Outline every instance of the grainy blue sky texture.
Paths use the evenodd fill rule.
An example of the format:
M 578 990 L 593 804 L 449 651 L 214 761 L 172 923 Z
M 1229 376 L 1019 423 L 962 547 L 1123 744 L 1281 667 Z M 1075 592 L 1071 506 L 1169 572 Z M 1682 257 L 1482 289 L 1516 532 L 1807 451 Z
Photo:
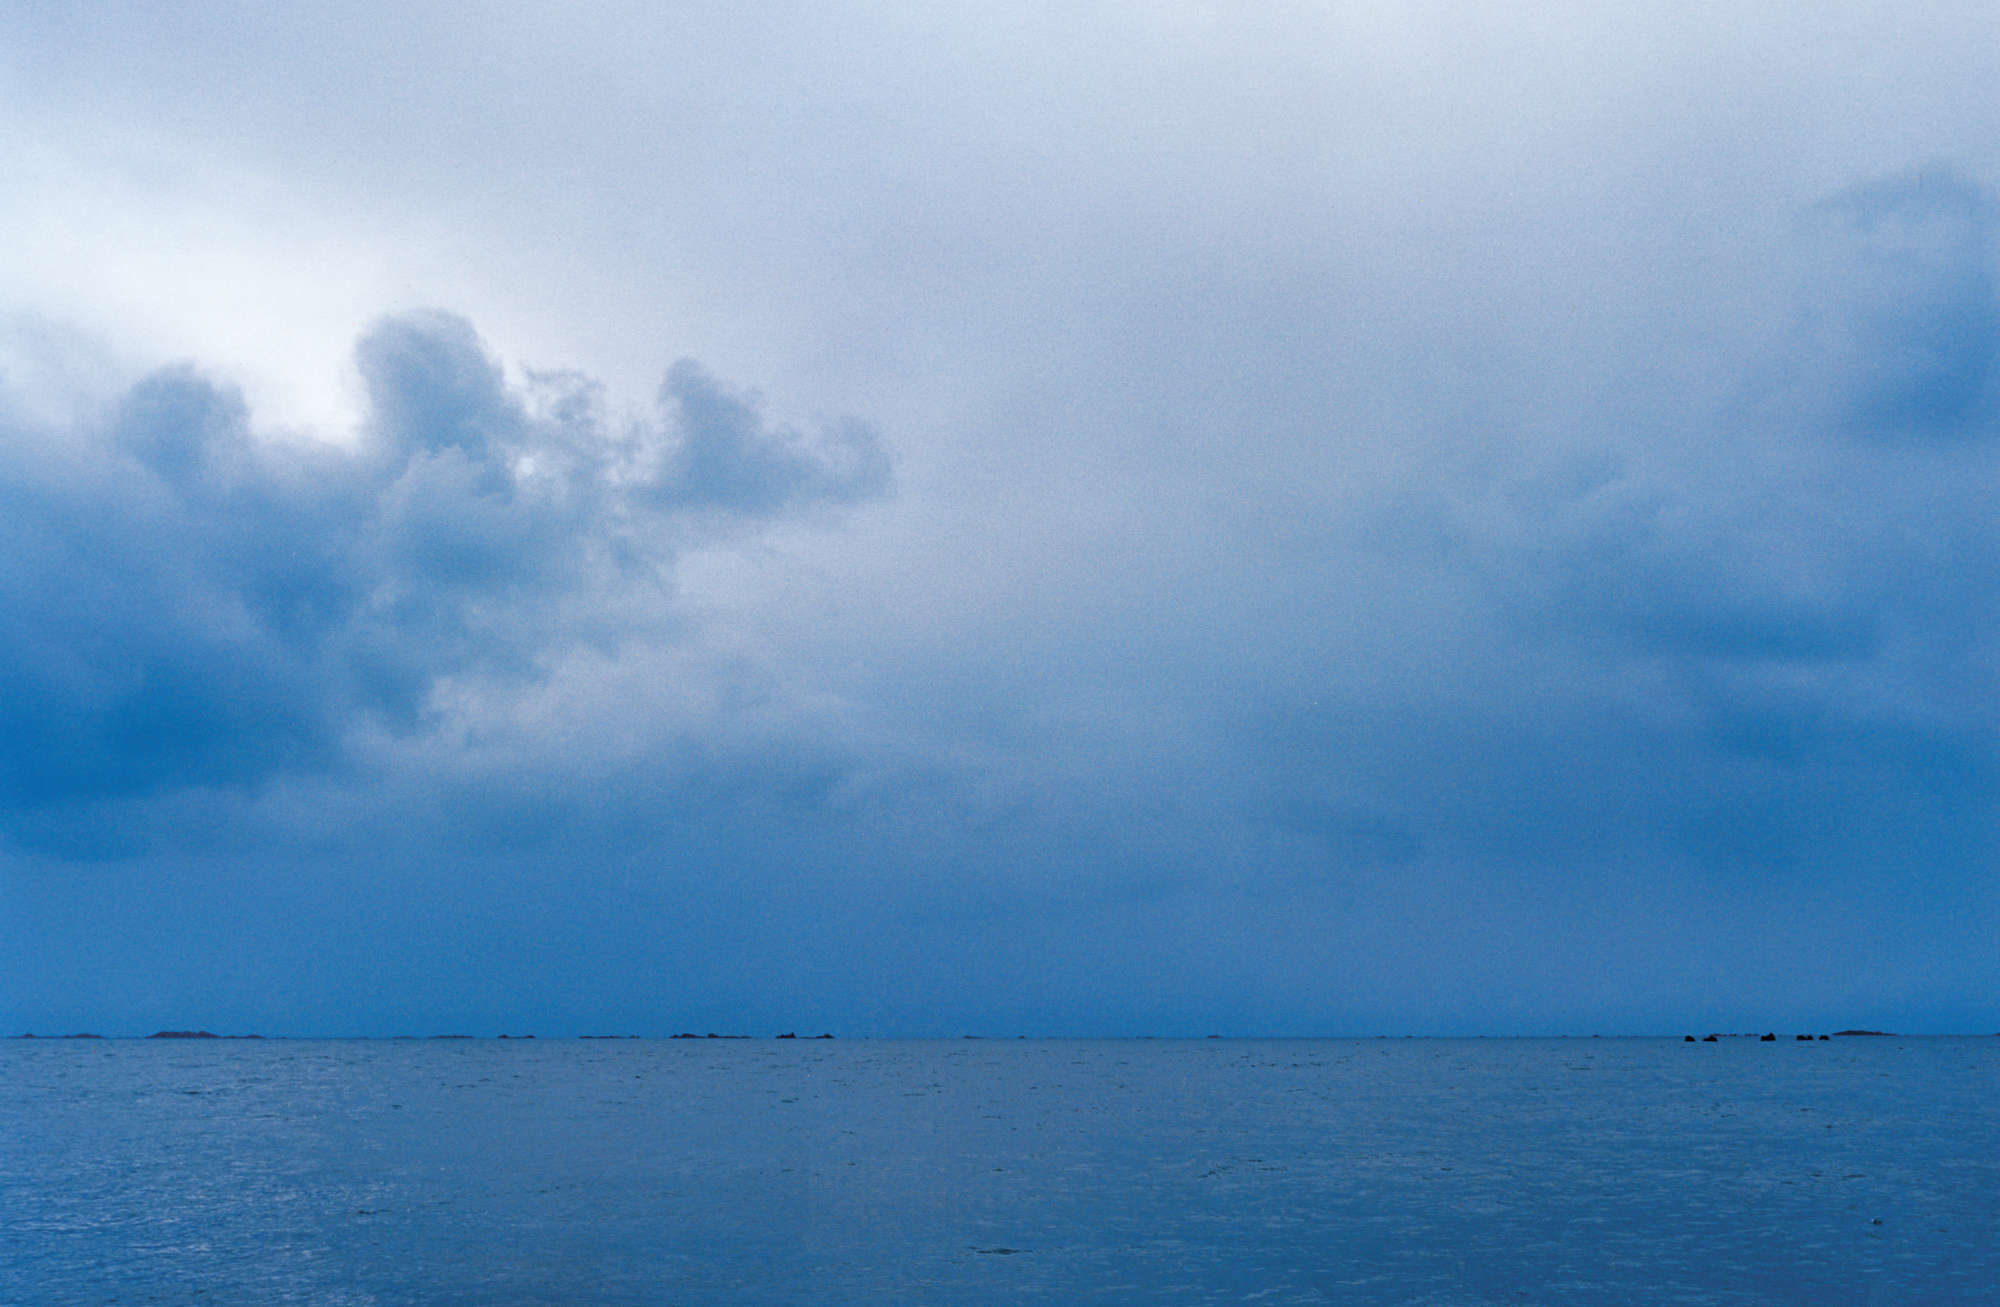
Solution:
M 858 1034 L 1545 1033 L 1772 1028 L 2000 1029 L 2000 521 L 2000 23 L 1989 5 L 1136 4 L 986 5 L 43 4 L 0 9 L 0 966 L 0 1028 L 142 1033 L 164 1025 L 307 1034 L 833 1030 Z

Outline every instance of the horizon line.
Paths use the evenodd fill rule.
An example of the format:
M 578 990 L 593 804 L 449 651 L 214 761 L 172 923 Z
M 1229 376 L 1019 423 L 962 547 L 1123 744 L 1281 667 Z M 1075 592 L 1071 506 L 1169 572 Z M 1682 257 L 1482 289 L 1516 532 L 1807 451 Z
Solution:
M 1207 1033 L 1203 1034 L 991 1034 L 972 1032 L 949 1034 L 850 1034 L 785 1032 L 773 1035 L 710 1032 L 659 1034 L 617 1033 L 548 1034 L 503 1032 L 486 1035 L 457 1032 L 342 1035 L 332 1034 L 217 1033 L 198 1028 L 164 1029 L 148 1034 L 103 1034 L 87 1031 L 47 1035 L 31 1031 L 1 1038 L 8 1042 L 40 1041 L 193 1042 L 356 1042 L 469 1041 L 492 1042 L 752 1041 L 989 1042 L 1188 1042 L 1233 1041 L 1237 1042 L 1509 1039 L 1514 1040 L 1628 1039 L 1708 1042 L 1726 1040 L 1813 1042 L 1833 1038 L 2000 1038 L 2000 1031 L 1893 1031 L 1857 1028 L 1801 1031 L 1760 1030 L 1691 1032 L 1489 1033 L 1450 1034 L 1405 1032 L 1356 1034 Z

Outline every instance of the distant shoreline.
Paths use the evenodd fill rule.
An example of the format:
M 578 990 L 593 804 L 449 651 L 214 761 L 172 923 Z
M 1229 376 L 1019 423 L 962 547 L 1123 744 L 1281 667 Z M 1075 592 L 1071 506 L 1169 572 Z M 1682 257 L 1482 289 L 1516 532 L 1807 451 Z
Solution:
M 1797 1043 L 1846 1038 L 1946 1039 L 2000 1038 L 2000 1032 L 1947 1032 L 1917 1033 L 1851 1028 L 1824 1033 L 1712 1032 L 1698 1037 L 1690 1034 L 1546 1035 L 1231 1035 L 1178 1036 L 1130 1035 L 974 1035 L 850 1036 L 845 1038 L 889 1042 L 934 1042 L 956 1040 L 987 1042 L 1039 1041 L 1110 1042 L 1188 1042 L 1221 1041 L 1248 1042 L 1399 1040 L 1517 1040 L 1528 1041 L 1618 1039 L 1708 1043 L 1727 1041 Z M 106 1035 L 90 1032 L 49 1035 L 27 1032 L 7 1038 L 8 1042 L 104 1041 L 109 1042 L 183 1041 L 358 1042 L 422 1042 L 441 1041 L 520 1042 L 537 1041 L 535 1034 L 317 1035 L 219 1034 L 202 1029 L 164 1030 L 145 1035 Z M 835 1040 L 834 1034 L 801 1035 L 791 1032 L 769 1036 L 711 1033 L 697 1035 L 684 1032 L 666 1035 L 598 1034 L 541 1037 L 540 1042 L 790 1041 L 815 1042 Z

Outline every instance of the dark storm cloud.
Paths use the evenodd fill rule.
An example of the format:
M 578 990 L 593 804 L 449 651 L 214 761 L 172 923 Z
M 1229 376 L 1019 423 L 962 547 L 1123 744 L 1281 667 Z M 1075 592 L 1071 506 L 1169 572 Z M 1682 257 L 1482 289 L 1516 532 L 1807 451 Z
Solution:
M 882 492 L 887 458 L 865 426 L 839 426 L 827 462 L 687 363 L 673 370 L 668 387 L 683 399 L 664 427 L 610 422 L 586 380 L 555 374 L 513 388 L 466 321 L 428 312 L 379 322 L 355 350 L 370 405 L 362 443 L 353 449 L 259 439 L 239 394 L 182 366 L 136 383 L 97 425 L 52 431 L 12 415 L 0 451 L 0 822 L 18 830 L 27 809 L 185 788 L 233 786 L 338 766 L 356 729 L 417 730 L 441 680 L 470 675 L 532 681 L 570 644 L 605 635 L 602 608 L 616 596 L 663 591 L 674 550 L 690 537 L 674 516 L 689 506 L 724 507 L 741 519 Z

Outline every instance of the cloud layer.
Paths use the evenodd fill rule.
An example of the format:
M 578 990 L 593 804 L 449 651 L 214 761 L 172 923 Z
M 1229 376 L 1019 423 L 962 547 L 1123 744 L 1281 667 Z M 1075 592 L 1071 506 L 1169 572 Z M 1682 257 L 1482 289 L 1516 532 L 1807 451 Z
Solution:
M 228 35 L 137 5 L 87 23 L 36 6 L 0 15 L 0 219 L 22 234 L 0 256 L 0 601 L 0 1023 L 289 1029 L 823 1027 L 891 1033 L 1677 1029 L 1787 1023 L 1996 1029 L 2000 478 L 2000 124 L 1988 7 L 1776 6 L 1637 14 L 1578 4 L 1263 7 L 1107 3 L 911 17 L 862 0 L 744 12 L 350 3 L 233 15 Z

